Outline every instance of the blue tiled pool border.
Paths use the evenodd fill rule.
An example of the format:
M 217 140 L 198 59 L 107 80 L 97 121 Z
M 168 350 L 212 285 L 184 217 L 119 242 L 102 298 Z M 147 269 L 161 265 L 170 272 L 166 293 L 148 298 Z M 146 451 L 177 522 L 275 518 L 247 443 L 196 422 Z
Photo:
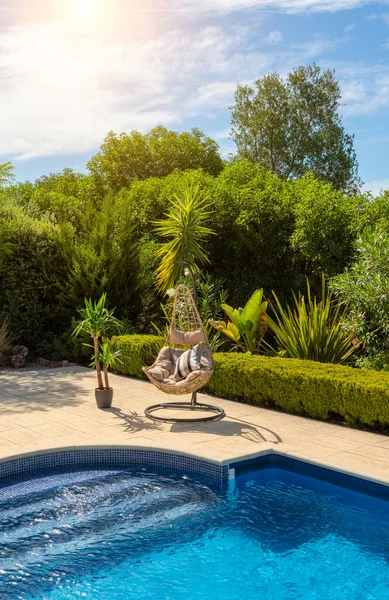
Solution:
M 343 472 L 333 467 L 326 467 L 306 461 L 296 459 L 276 453 L 271 453 L 249 459 L 240 460 L 231 465 L 235 470 L 236 475 L 243 474 L 259 470 L 272 468 L 285 470 L 326 482 L 327 483 L 371 496 L 389 501 L 389 485 L 382 482 L 379 483 L 373 480 L 353 474 Z
M 211 480 L 223 487 L 228 479 L 228 465 L 220 465 L 194 457 L 182 454 L 154 450 L 126 448 L 116 448 L 88 448 L 64 450 L 58 450 L 50 452 L 41 452 L 4 460 L 0 462 L 0 483 L 11 477 L 47 470 L 91 466 L 118 466 L 132 468 L 149 468 L 158 470 L 159 472 L 168 473 L 186 474 L 192 476 L 199 476 Z

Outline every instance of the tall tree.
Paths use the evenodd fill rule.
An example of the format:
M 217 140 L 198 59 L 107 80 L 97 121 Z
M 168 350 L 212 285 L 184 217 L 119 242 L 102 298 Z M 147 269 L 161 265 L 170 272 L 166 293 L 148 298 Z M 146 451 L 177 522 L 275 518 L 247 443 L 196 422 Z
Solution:
M 358 176 L 358 166 L 353 145 L 353 136 L 345 132 L 339 112 L 341 92 L 333 70 L 322 71 L 317 64 L 295 68 L 284 81 L 277 73 L 267 75 L 254 82 L 254 88 L 246 85 L 238 85 L 235 95 L 235 103 L 232 107 L 232 134 L 237 145 L 238 155 L 259 163 L 269 168 L 282 178 L 298 178 L 308 171 L 315 173 L 322 180 L 332 184 L 334 188 L 351 194 L 357 191 L 361 183 Z
M 217 175 L 223 168 L 223 162 L 219 154 L 219 147 L 217 143 L 204 135 L 201 131 L 195 128 L 188 132 L 179 133 L 169 130 L 162 126 L 158 126 L 145 135 L 135 131 L 118 135 L 113 132 L 108 133 L 99 151 L 88 163 L 88 168 L 98 183 L 114 193 L 130 185 L 133 180 L 142 180 L 152 177 L 162 177 L 168 175 L 176 169 L 183 170 L 200 168 L 213 175 Z

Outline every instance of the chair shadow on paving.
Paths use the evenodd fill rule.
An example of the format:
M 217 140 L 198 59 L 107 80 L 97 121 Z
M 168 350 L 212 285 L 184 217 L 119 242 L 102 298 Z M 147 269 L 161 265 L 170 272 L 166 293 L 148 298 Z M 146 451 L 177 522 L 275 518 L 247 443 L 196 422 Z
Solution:
M 234 437 L 238 436 L 252 442 L 261 443 L 266 442 L 276 444 L 282 443 L 282 439 L 277 433 L 270 429 L 260 425 L 254 425 L 245 420 L 229 416 L 226 420 L 212 421 L 208 423 L 188 423 L 184 433 L 188 436 L 190 433 L 209 432 L 213 434 L 228 437 Z M 182 424 L 173 424 L 170 431 L 182 431 Z
M 131 411 L 124 412 L 119 408 L 112 407 L 112 408 L 103 410 L 104 412 L 113 414 L 122 421 L 120 424 L 123 427 L 124 431 L 133 433 L 143 431 L 155 431 L 162 430 L 161 425 L 144 417 L 144 415 L 139 414 L 135 411 Z
M 13 372 L 0 373 L 0 415 L 4 416 L 24 413 L 43 413 L 55 408 L 74 407 L 79 405 L 90 396 L 90 391 L 85 386 L 86 368 L 81 371 L 76 368 L 74 370 L 46 369 L 35 371 L 28 370 L 24 371 L 20 370 Z

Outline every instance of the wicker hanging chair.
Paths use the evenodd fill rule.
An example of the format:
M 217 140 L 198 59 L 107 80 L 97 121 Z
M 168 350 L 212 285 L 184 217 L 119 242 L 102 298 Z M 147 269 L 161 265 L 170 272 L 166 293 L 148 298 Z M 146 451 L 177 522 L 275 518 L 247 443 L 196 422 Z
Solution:
M 179 285 L 176 290 L 174 300 L 172 318 L 166 340 L 164 346 L 174 345 L 174 347 L 183 348 L 192 345 L 186 334 L 201 331 L 202 355 L 206 357 L 209 364 L 209 369 L 204 369 L 201 374 L 192 381 L 180 383 L 180 386 L 164 383 L 156 379 L 150 372 L 155 366 L 156 362 L 150 367 L 143 367 L 143 371 L 151 382 L 159 389 L 167 394 L 178 395 L 192 393 L 198 390 L 206 384 L 212 375 L 213 371 L 213 361 L 208 339 L 206 332 L 200 317 L 193 297 L 188 287 L 184 285 Z M 180 338 L 179 333 L 183 334 L 182 341 L 187 343 L 180 343 Z
M 146 416 L 156 421 L 171 422 L 186 422 L 216 420 L 225 417 L 224 410 L 217 406 L 197 402 L 197 391 L 207 383 L 213 374 L 214 366 L 208 338 L 197 308 L 195 300 L 189 288 L 182 284 L 177 287 L 175 292 L 172 316 L 165 344 L 167 346 L 185 349 L 198 343 L 202 343 L 202 365 L 201 372 L 196 375 L 195 379 L 179 381 L 175 384 L 169 383 L 156 379 L 151 372 L 156 363 L 149 367 L 143 367 L 143 371 L 153 385 L 167 394 L 174 395 L 192 394 L 191 402 L 180 402 L 159 404 L 148 407 L 145 411 Z M 179 410 L 189 409 L 193 411 L 211 412 L 211 415 L 195 418 L 173 418 L 163 417 L 156 414 L 160 409 Z M 194 286 L 193 273 L 191 278 Z M 206 366 L 203 363 L 204 357 Z

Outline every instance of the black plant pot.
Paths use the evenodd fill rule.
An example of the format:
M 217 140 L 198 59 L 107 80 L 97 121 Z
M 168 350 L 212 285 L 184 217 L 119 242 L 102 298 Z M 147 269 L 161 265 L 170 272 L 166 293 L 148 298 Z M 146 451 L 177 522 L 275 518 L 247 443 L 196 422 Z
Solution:
M 110 388 L 106 390 L 101 390 L 97 388 L 95 390 L 95 395 L 97 406 L 99 409 L 103 409 L 110 408 L 112 404 L 113 394 L 113 388 Z

